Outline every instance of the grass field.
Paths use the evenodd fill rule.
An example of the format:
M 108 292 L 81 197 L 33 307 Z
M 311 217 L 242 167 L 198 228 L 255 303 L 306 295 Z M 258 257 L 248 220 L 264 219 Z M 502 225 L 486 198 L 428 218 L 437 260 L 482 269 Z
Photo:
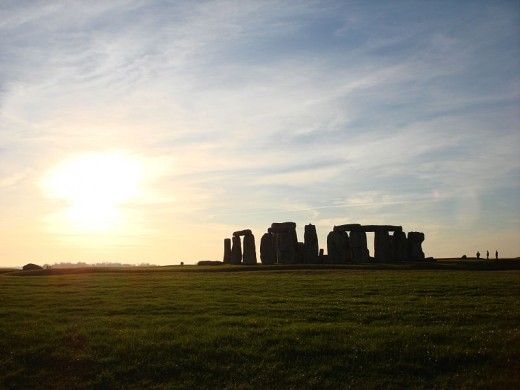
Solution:
M 139 389 L 202 388 L 227 389 L 456 388 L 514 389 L 520 387 L 520 262 L 446 262 L 429 264 L 369 265 L 338 267 L 161 267 L 146 269 L 94 269 L 5 272 L 0 275 L 0 389 Z

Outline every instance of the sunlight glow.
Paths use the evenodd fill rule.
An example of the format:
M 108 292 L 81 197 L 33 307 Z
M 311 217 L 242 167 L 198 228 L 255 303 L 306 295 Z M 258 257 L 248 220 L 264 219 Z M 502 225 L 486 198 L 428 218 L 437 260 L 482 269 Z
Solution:
M 138 159 L 124 153 L 92 154 L 79 155 L 65 161 L 51 170 L 44 180 L 44 188 L 50 198 L 64 201 L 67 208 L 54 219 L 77 232 L 111 232 L 124 222 L 123 206 L 141 195 L 142 191 L 141 185 L 144 179 L 144 168 Z

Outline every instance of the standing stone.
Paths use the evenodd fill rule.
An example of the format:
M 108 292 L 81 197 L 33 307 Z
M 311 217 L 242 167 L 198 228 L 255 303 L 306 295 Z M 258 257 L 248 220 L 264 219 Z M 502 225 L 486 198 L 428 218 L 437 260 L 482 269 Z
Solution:
M 293 229 L 289 231 L 289 236 L 295 251 L 297 252 L 298 250 L 298 244 L 299 244 L 296 231 L 296 228 Z
M 328 261 L 326 261 L 326 256 L 324 254 L 324 249 L 321 248 L 319 251 L 318 262 L 320 264 L 324 264 Z
M 401 231 L 401 232 L 396 231 L 393 235 L 394 249 L 394 259 L 397 261 L 406 261 L 408 256 L 408 247 L 406 235 L 405 233 Z
M 294 222 L 285 222 L 281 223 L 272 223 L 270 230 L 270 232 L 275 233 L 281 233 L 294 230 L 296 229 L 296 223 Z
M 245 235 L 244 236 L 244 243 L 243 260 L 243 264 L 250 265 L 258 264 L 257 263 L 256 248 L 254 236 L 253 234 L 247 234 Z
M 298 244 L 296 239 L 295 231 L 287 231 L 285 232 L 280 232 L 276 234 L 277 242 L 277 257 L 278 263 L 289 264 L 295 264 L 297 261 L 297 246 Z
M 233 236 L 244 236 L 252 234 L 252 231 L 249 229 L 244 229 L 246 230 L 236 231 L 233 234 Z
M 367 244 L 367 237 L 365 231 L 350 231 L 350 242 L 352 257 L 352 262 L 357 263 L 368 262 L 370 258 L 368 249 Z
M 231 263 L 231 254 L 232 250 L 231 249 L 231 239 L 227 238 L 225 239 L 224 240 L 224 251 L 223 262 L 227 264 Z
M 298 242 L 297 251 L 297 263 L 299 264 L 303 264 L 304 262 L 305 250 L 305 246 L 303 242 Z
M 304 264 L 319 264 L 319 259 L 318 254 L 319 248 L 317 234 L 315 225 L 309 224 L 310 225 L 305 225 L 304 230 Z
M 292 222 L 285 222 L 281 223 L 272 223 L 271 228 L 267 229 L 269 233 L 273 233 L 275 238 L 276 256 L 278 263 L 290 264 L 294 264 L 298 262 L 298 243 L 296 231 L 296 223 Z
M 350 248 L 348 234 L 342 231 L 333 231 L 328 234 L 327 239 L 328 262 L 334 264 L 340 264 L 347 263 L 348 260 L 350 260 Z
M 260 249 L 260 256 L 262 264 L 274 264 L 276 261 L 276 253 L 275 240 L 273 234 L 269 233 L 265 233 L 261 238 Z
M 385 262 L 393 260 L 394 251 L 393 248 L 393 242 L 387 230 L 375 230 L 374 252 L 375 250 L 374 257 L 375 262 Z
M 408 232 L 408 260 L 424 260 L 425 256 L 422 247 L 422 243 L 425 237 L 423 232 Z
M 236 265 L 237 265 L 241 264 L 242 258 L 241 240 L 239 236 L 233 236 L 232 239 L 231 263 L 231 264 Z
M 388 238 L 388 232 L 377 231 L 374 235 L 374 261 L 378 262 L 382 262 L 384 259 L 384 255 L 386 242 Z

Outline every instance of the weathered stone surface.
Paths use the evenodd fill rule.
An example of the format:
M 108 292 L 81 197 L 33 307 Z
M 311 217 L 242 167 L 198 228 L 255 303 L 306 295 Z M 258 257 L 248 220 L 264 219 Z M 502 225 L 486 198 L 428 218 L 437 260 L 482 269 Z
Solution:
M 408 260 L 424 260 L 425 256 L 422 247 L 422 243 L 425 237 L 423 232 L 408 232 Z
M 24 265 L 22 268 L 22 270 L 26 271 L 29 270 L 40 270 L 44 269 L 40 266 L 32 263 L 31 263 Z
M 351 260 L 350 252 L 350 248 L 348 235 L 346 232 L 338 231 L 333 231 L 328 234 L 327 239 L 327 243 L 328 259 L 329 263 L 336 264 L 342 264 L 347 262 Z
M 258 264 L 257 263 L 256 248 L 254 236 L 253 234 L 246 234 L 244 237 L 243 263 L 243 264 L 250 265 Z
M 351 249 L 352 259 L 353 262 L 356 263 L 368 262 L 370 257 L 369 258 L 369 253 L 367 245 L 367 237 L 365 232 L 361 231 L 351 231 L 349 236 Z
M 270 230 L 270 232 L 275 233 L 281 233 L 294 230 L 296 229 L 296 223 L 292 222 L 285 222 L 281 223 L 272 223 Z
M 241 264 L 242 260 L 242 255 L 241 240 L 239 236 L 234 236 L 233 235 L 232 240 L 231 265 L 232 264 L 236 265 Z
M 228 264 L 231 263 L 231 240 L 230 238 L 226 238 L 225 240 L 224 238 L 224 251 L 223 262 Z
M 251 235 L 252 233 L 253 232 L 249 229 L 244 229 L 246 230 L 237 231 L 233 233 L 233 236 L 237 236 L 238 237 L 242 236 Z
M 389 235 L 388 231 L 384 230 L 375 232 L 374 249 L 374 260 L 377 262 L 385 262 L 392 261 L 394 256 L 393 241 Z
M 293 264 L 297 263 L 297 249 L 298 243 L 296 234 L 296 230 L 283 232 L 277 233 L 276 232 L 277 258 L 278 263 L 289 264 Z
M 319 264 L 318 250 L 319 251 L 318 239 L 315 225 L 309 224 L 310 225 L 305 225 L 304 230 L 304 257 L 303 262 L 307 264 Z
M 261 237 L 260 250 L 260 256 L 262 264 L 274 264 L 276 261 L 276 254 L 275 239 L 272 233 L 266 233 Z

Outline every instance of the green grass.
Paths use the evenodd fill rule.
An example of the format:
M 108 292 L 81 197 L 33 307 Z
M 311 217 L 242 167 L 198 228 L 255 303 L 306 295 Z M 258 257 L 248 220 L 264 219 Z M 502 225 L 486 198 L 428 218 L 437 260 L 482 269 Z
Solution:
M 0 275 L 0 388 L 13 389 L 115 389 L 226 388 L 230 389 L 447 388 L 518 388 L 520 384 L 520 275 L 517 262 L 488 263 L 436 262 L 434 269 L 421 269 L 422 265 L 319 267 L 175 267 L 141 269 L 108 269 L 48 270 L 36 272 L 7 272 Z

